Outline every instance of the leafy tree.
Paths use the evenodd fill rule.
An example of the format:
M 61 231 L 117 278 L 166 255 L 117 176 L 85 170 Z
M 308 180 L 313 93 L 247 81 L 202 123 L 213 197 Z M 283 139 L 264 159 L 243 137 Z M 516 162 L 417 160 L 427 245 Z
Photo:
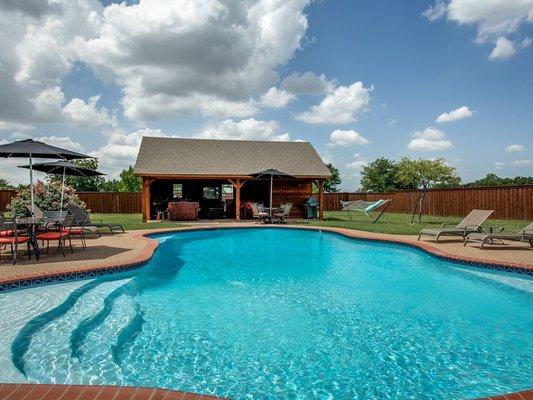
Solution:
M 444 159 L 441 158 L 433 160 L 423 159 L 414 160 L 404 156 L 397 164 L 397 172 L 396 177 L 399 182 L 411 188 L 422 190 L 413 210 L 411 222 L 412 222 L 418 207 L 418 212 L 419 222 L 421 222 L 423 211 L 423 207 L 427 189 L 434 187 L 454 187 L 460 185 L 461 179 L 457 176 L 455 168 L 446 164 Z
M 104 180 L 104 178 L 100 176 L 91 177 L 77 176 L 65 176 L 65 185 L 69 186 L 78 191 L 98 191 L 101 184 Z M 97 170 L 98 166 L 98 159 L 83 159 L 81 160 L 73 160 L 73 164 L 74 163 L 86 168 Z M 52 175 L 50 179 L 51 182 L 62 182 L 62 175 Z
M 123 192 L 142 192 L 142 179 L 134 174 L 133 168 L 130 164 L 129 168 L 123 170 L 120 174 L 120 180 L 118 184 L 119 190 Z
M 99 191 L 106 192 L 116 192 L 120 191 L 119 185 L 119 181 L 115 179 L 111 180 L 104 180 L 100 183 L 99 187 Z
M 483 178 L 463 185 L 467 187 L 490 186 L 517 185 L 533 184 L 533 177 L 523 177 L 519 176 L 512 178 L 505 178 L 499 177 L 493 173 L 489 173 Z
M 332 176 L 331 178 L 324 181 L 324 191 L 327 192 L 337 192 L 339 191 L 339 187 L 342 182 L 342 179 L 340 175 L 340 171 L 331 163 L 328 163 L 327 166 Z
M 7 180 L 2 178 L 1 180 L 0 178 L 0 189 L 15 189 L 15 186 L 11 185 Z
M 397 166 L 395 162 L 391 160 L 382 157 L 375 160 L 362 168 L 361 175 L 361 190 L 367 192 L 385 192 L 392 191 L 399 188 L 400 185 L 396 178 L 397 172 Z

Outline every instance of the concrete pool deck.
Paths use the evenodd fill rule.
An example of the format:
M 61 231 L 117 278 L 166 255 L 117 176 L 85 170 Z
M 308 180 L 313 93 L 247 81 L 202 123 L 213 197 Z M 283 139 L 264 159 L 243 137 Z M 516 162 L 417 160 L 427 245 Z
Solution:
M 74 252 L 66 251 L 66 256 L 62 257 L 55 249 L 51 249 L 49 254 L 42 254 L 40 261 L 30 260 L 20 251 L 18 265 L 12 265 L 9 254 L 3 253 L 0 268 L 0 284 L 17 281 L 91 271 L 105 270 L 125 266 L 137 266 L 149 260 L 157 246 L 157 242 L 144 236 L 152 233 L 217 228 L 237 228 L 244 227 L 261 229 L 266 226 L 247 222 L 236 223 L 232 222 L 201 222 L 173 228 L 130 231 L 123 234 L 105 235 L 99 238 L 87 238 L 87 250 L 82 250 L 79 240 L 73 238 Z M 528 243 L 512 242 L 504 246 L 500 245 L 488 246 L 481 250 L 475 243 L 464 246 L 461 238 L 445 237 L 437 244 L 423 239 L 417 243 L 417 235 L 399 235 L 383 234 L 340 228 L 293 225 L 268 225 L 274 228 L 295 228 L 336 232 L 351 237 L 372 240 L 387 241 L 415 246 L 441 257 L 473 263 L 488 263 L 506 266 L 510 269 L 516 268 L 533 272 L 533 250 Z

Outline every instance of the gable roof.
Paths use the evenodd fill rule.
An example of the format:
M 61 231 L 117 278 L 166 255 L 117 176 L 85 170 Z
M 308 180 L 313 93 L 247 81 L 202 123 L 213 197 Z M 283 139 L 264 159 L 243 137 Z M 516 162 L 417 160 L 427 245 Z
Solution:
M 331 176 L 329 170 L 310 143 L 306 142 L 287 142 L 193 139 L 157 137 L 143 137 L 134 170 L 137 175 L 195 175 L 218 176 L 245 176 L 265 169 L 272 168 L 297 177 L 327 178 Z

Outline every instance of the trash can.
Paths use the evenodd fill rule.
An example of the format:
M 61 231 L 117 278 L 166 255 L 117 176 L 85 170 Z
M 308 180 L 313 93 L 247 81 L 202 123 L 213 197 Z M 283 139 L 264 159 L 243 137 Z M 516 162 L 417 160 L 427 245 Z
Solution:
M 304 218 L 307 219 L 316 219 L 318 215 L 318 202 L 316 198 L 314 197 L 309 197 L 307 201 L 303 204 L 304 210 Z

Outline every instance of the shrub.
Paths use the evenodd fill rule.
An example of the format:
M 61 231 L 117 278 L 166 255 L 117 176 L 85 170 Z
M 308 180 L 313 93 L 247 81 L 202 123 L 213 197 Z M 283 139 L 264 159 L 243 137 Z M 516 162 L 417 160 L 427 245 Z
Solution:
M 45 183 L 38 181 L 34 186 L 34 204 L 43 211 L 52 211 L 59 210 L 61 198 L 61 183 L 55 182 Z M 13 216 L 18 218 L 30 216 L 31 214 L 27 206 L 31 207 L 31 199 L 30 186 L 26 186 L 18 192 L 7 207 Z M 64 207 L 68 204 L 74 203 L 80 205 L 80 207 L 85 208 L 85 203 L 79 199 L 74 189 L 65 185 L 64 192 Z

